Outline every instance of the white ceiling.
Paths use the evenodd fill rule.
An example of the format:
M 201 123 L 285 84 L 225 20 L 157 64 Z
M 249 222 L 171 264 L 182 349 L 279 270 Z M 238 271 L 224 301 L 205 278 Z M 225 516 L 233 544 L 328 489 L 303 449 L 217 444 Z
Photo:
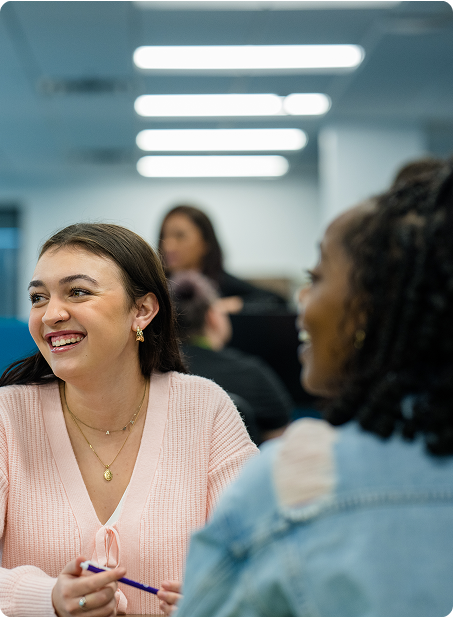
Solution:
M 186 10 L 180 2 L 170 10 L 160 2 L 147 11 L 135 2 L 112 1 L 35 2 L 10 1 L 0 10 L 0 182 L 61 179 L 78 169 L 94 175 L 108 168 L 120 173 L 136 174 L 135 165 L 141 153 L 135 145 L 136 134 L 143 128 L 300 127 L 308 133 L 309 143 L 303 152 L 287 155 L 293 173 L 305 168 L 315 168 L 317 161 L 316 133 L 326 123 L 346 121 L 403 123 L 415 123 L 426 130 L 432 153 L 442 155 L 453 152 L 453 11 L 446 2 L 405 1 L 366 9 L 340 9 L 279 10 L 264 8 L 260 10 Z M 321 43 L 354 43 L 364 46 L 366 58 L 358 70 L 347 74 L 237 75 L 222 76 L 146 74 L 134 68 L 131 54 L 140 45 L 316 44 Z M 139 94 L 230 93 L 289 93 L 295 92 L 324 92 L 332 98 L 332 108 L 325 117 L 221 120 L 143 119 L 134 114 L 133 102 Z M 320 6 L 322 2 L 306 4 Z

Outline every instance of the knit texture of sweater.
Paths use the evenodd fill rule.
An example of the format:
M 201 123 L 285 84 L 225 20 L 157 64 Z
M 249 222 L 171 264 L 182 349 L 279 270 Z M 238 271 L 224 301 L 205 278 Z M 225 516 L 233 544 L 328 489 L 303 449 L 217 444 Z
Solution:
M 150 383 L 149 404 L 139 452 L 119 518 L 111 527 L 99 522 L 80 473 L 66 428 L 57 383 L 41 386 L 8 386 L 0 389 L 0 535 L 3 551 L 0 573 L 0 609 L 9 617 L 55 617 L 51 595 L 56 578 L 68 562 L 80 555 L 109 567 L 125 566 L 129 578 L 157 587 L 165 580 L 181 580 L 189 535 L 194 529 L 203 525 L 222 491 L 238 473 L 244 462 L 257 451 L 249 438 L 240 416 L 226 393 L 207 379 L 174 373 L 153 374 Z M 118 614 L 156 614 L 160 612 L 158 600 L 151 594 L 120 584 L 118 595 Z

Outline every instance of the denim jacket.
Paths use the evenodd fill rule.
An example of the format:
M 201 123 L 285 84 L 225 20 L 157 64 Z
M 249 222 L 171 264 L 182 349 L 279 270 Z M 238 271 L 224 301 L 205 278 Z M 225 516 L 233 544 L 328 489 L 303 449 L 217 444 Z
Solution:
M 264 447 L 261 456 L 249 462 L 237 481 L 226 490 L 208 525 L 193 536 L 187 561 L 182 600 L 177 617 L 287 617 L 446 617 L 453 607 L 453 457 L 436 458 L 427 454 L 421 441 L 407 442 L 396 436 L 384 441 L 352 423 L 335 430 L 322 421 L 302 420 L 293 424 L 281 439 Z

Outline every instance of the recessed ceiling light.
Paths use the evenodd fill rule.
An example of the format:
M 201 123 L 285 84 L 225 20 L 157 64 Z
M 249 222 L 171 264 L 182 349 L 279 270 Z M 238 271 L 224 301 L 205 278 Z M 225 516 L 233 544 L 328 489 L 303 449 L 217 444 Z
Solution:
M 205 71 L 288 71 L 354 69 L 362 62 L 364 55 L 364 49 L 357 45 L 290 45 L 256 46 L 252 45 L 240 46 L 230 46 L 143 46 L 136 49 L 133 57 L 135 65 L 141 69 L 165 71 L 194 71 L 198 70 Z
M 137 170 L 142 176 L 149 177 L 275 177 L 284 175 L 288 170 L 289 166 L 288 162 L 284 157 L 276 155 L 260 156 L 144 156 L 137 163 Z
M 307 115 L 321 115 L 327 112 L 331 104 L 329 97 L 319 93 L 295 93 L 283 98 L 275 94 L 218 94 L 172 95 L 142 95 L 137 98 L 134 106 L 137 113 L 145 117 L 197 117 L 250 116 Z
M 301 129 L 287 128 L 285 129 L 171 129 L 143 130 L 137 135 L 136 142 L 139 148 L 145 151 L 187 151 L 290 151 L 303 149 L 307 142 L 307 136 Z

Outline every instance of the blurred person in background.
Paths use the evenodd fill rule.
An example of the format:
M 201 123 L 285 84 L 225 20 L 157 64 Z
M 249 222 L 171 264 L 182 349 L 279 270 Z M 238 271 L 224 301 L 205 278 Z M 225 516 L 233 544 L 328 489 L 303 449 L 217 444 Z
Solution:
M 247 465 L 239 479 L 227 490 L 206 527 L 194 536 L 188 556 L 180 617 L 253 616 L 270 615 L 308 617 L 418 617 L 451 615 L 453 555 L 453 306 L 453 165 L 451 161 L 339 216 L 328 228 L 322 241 L 320 260 L 311 273 L 311 284 L 300 294 L 301 312 L 303 383 L 308 391 L 327 398 L 325 417 L 329 422 L 306 419 L 293 423 L 282 438 L 264 446 L 261 457 Z
M 444 162 L 442 159 L 431 157 L 425 157 L 408 162 L 402 166 L 396 173 L 392 184 L 392 188 L 399 188 L 409 182 L 409 183 L 416 179 L 424 180 L 430 177 L 434 171 L 442 169 Z
M 247 311 L 262 312 L 286 309 L 286 302 L 284 298 L 273 292 L 259 288 L 226 272 L 223 266 L 223 255 L 211 221 L 205 213 L 196 207 L 188 205 L 178 205 L 170 210 L 164 217 L 159 236 L 159 251 L 163 258 L 168 277 L 171 279 L 175 273 L 187 270 L 197 270 L 213 281 L 219 296 L 225 299 L 224 304 L 225 309 L 232 313 L 241 311 L 244 307 Z
M 191 373 L 211 379 L 224 388 L 236 402 L 237 395 L 251 406 L 258 433 L 252 427 L 251 436 L 259 444 L 282 433 L 289 423 L 293 405 L 290 396 L 281 380 L 263 360 L 235 349 L 225 347 L 231 336 L 231 322 L 213 286 L 206 277 L 196 271 L 186 271 L 175 274 L 170 283 L 171 295 L 176 308 L 179 335 L 183 343 L 182 347 L 183 357 Z M 248 426 L 247 414 L 243 415 Z

